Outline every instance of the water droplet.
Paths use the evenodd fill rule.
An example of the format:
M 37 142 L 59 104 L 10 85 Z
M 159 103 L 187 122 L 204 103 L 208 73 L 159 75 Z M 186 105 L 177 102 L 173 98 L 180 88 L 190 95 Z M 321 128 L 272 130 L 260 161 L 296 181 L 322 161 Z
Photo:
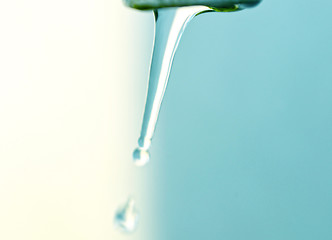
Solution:
M 149 151 L 142 148 L 136 148 L 133 153 L 133 157 L 134 163 L 138 166 L 142 166 L 146 165 L 149 161 L 150 157 Z
M 118 209 L 115 215 L 114 222 L 116 228 L 123 232 L 127 233 L 131 233 L 135 231 L 137 227 L 139 216 L 138 212 L 135 206 L 135 201 L 131 198 L 129 198 L 126 204 Z

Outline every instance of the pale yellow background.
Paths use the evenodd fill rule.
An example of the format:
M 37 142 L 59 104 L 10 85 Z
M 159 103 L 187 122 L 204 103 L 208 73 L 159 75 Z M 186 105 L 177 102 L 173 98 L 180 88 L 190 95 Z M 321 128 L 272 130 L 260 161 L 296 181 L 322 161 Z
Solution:
M 149 169 L 138 169 L 131 163 L 131 153 L 136 144 L 144 103 L 150 49 L 152 42 L 152 14 L 139 12 L 124 7 L 121 1 L 81 0 L 58 1 L 32 0 L 13 0 L 0 2 L 0 240 L 34 240 L 85 239 L 89 240 L 116 239 L 152 239 L 155 228 L 152 217 L 154 199 L 149 190 L 149 182 L 151 175 Z M 123 235 L 113 229 L 113 216 L 117 206 L 125 201 L 130 195 L 135 197 L 141 213 L 141 220 L 138 231 L 133 235 Z

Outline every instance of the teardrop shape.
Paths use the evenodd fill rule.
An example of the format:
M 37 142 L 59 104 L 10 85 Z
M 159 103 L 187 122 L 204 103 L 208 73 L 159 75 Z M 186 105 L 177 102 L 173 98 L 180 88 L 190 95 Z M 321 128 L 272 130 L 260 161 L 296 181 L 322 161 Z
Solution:
M 196 16 L 204 12 L 213 11 L 209 8 L 204 6 L 193 6 L 189 7 L 157 9 L 154 11 L 155 17 L 155 37 L 154 48 L 151 62 L 149 83 L 147 96 L 141 132 L 138 142 L 139 146 L 134 152 L 134 161 L 137 162 L 139 156 L 148 156 L 144 153 L 148 153 L 148 152 L 155 129 L 164 95 L 166 89 L 173 60 L 176 50 L 184 30 L 188 23 Z M 144 165 L 147 161 L 143 164 L 136 164 L 140 166 Z

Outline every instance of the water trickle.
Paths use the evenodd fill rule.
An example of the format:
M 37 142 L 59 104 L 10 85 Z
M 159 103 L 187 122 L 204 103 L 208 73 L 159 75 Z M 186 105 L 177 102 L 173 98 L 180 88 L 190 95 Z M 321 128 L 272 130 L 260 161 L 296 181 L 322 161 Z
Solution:
M 136 165 L 141 166 L 145 165 L 149 160 L 150 157 L 148 152 L 155 129 L 160 109 L 168 81 L 169 75 L 171 69 L 174 56 L 180 39 L 187 24 L 196 16 L 204 12 L 213 11 L 209 8 L 204 6 L 189 6 L 191 7 L 168 8 L 163 8 L 154 10 L 155 20 L 155 38 L 154 47 L 150 70 L 150 74 L 148 90 L 141 132 L 138 142 L 138 147 L 133 154 L 133 158 Z
M 139 216 L 138 212 L 135 205 L 135 201 L 131 198 L 129 198 L 125 205 L 121 206 L 117 211 L 114 218 L 114 224 L 117 229 L 123 232 L 127 233 L 131 233 L 135 231 L 137 227 Z

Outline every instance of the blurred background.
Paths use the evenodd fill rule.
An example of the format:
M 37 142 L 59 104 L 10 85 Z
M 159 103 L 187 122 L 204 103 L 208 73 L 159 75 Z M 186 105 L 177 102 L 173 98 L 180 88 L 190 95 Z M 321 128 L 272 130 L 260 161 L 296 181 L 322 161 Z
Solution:
M 153 39 L 153 16 L 151 12 L 142 12 L 124 7 L 121 1 L 75 0 L 54 2 L 14 0 L 0 3 L 0 239 L 12 240 L 25 239 L 87 239 L 159 239 L 260 240 L 271 239 L 332 239 L 332 94 L 332 55 L 330 23 L 332 19 L 329 10 L 332 4 L 325 1 L 312 2 L 295 0 L 291 2 L 265 1 L 256 8 L 236 13 L 213 13 L 200 15 L 190 23 L 185 32 L 178 48 L 151 150 L 151 162 L 142 169 L 132 165 L 131 155 L 139 135 L 146 92 L 148 72 Z M 131 196 L 135 198 L 140 215 L 139 227 L 134 234 L 123 234 L 112 227 L 115 210 Z

